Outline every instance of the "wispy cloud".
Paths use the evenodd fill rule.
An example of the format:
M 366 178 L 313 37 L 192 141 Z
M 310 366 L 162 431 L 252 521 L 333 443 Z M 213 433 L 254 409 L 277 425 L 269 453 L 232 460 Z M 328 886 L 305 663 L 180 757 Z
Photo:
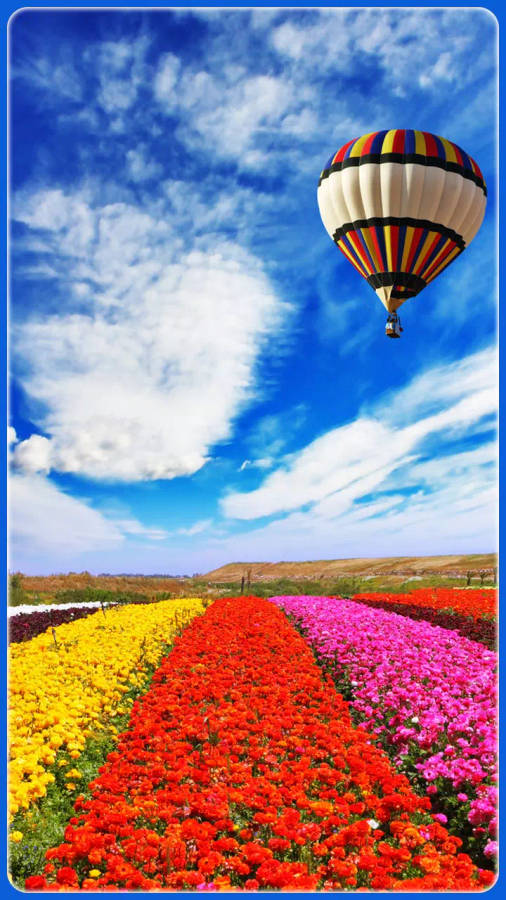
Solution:
M 11 71 L 11 77 L 20 79 L 28 83 L 31 89 L 36 89 L 44 106 L 49 106 L 62 101 L 74 105 L 83 100 L 83 84 L 80 74 L 68 49 L 64 46 L 58 48 L 51 59 L 47 56 L 41 56 L 36 53 L 26 54 L 24 58 L 15 61 Z
M 195 522 L 193 525 L 186 528 L 181 528 L 177 530 L 177 534 L 183 535 L 189 537 L 196 536 L 194 535 L 200 534 L 208 529 L 212 523 L 212 519 L 206 519 Z
M 351 492 L 344 506 L 339 507 L 337 494 L 334 509 L 322 509 L 321 504 L 304 511 L 297 511 L 263 526 L 247 530 L 220 543 L 220 558 L 249 560 L 320 559 L 489 552 L 497 546 L 497 523 L 496 512 L 497 494 L 494 461 L 480 461 L 476 456 L 454 466 L 440 467 L 437 472 L 414 468 L 405 480 L 413 489 L 407 497 L 399 490 L 400 480 L 389 475 L 382 487 L 393 493 L 380 493 L 363 503 L 353 502 Z M 373 477 L 362 481 L 361 490 L 368 491 L 375 486 Z M 435 483 L 433 477 L 441 473 L 441 481 Z
M 104 41 L 94 47 L 89 49 L 86 55 L 86 61 L 92 64 L 98 76 L 98 90 L 96 96 L 98 105 L 108 114 L 122 114 L 133 106 L 137 98 L 139 87 L 145 83 L 150 73 L 145 61 L 145 57 L 149 42 L 147 38 L 142 37 L 135 39 Z
M 485 420 L 491 428 L 490 418 L 497 411 L 497 390 L 495 378 L 495 355 L 492 348 L 460 361 L 426 372 L 401 391 L 392 393 L 369 410 L 368 415 L 329 431 L 298 452 L 290 455 L 285 465 L 269 475 L 258 489 L 245 493 L 231 493 L 222 500 L 224 515 L 252 521 L 261 517 L 285 514 L 309 504 L 318 517 L 334 518 L 348 512 L 357 500 L 385 485 L 399 466 L 416 460 L 424 441 L 436 434 L 445 441 L 478 434 Z
M 44 476 L 47 467 L 44 463 L 44 447 L 40 452 L 40 458 L 36 460 L 37 447 L 36 436 L 30 438 L 32 458 L 19 451 L 27 442 L 18 442 L 13 428 L 8 429 L 8 443 L 14 446 L 15 467 L 9 482 L 9 515 L 11 563 L 15 568 L 22 559 L 24 567 L 33 560 L 37 566 L 44 557 L 51 571 L 76 556 L 83 561 L 87 554 L 95 552 L 107 553 L 122 548 L 127 541 L 134 539 L 139 547 L 166 540 L 168 532 L 160 527 L 145 525 L 132 516 L 125 515 L 125 509 L 97 509 L 87 500 L 75 497 Z
M 163 541 L 168 537 L 168 533 L 165 529 L 146 526 L 133 518 L 127 518 L 123 519 L 112 519 L 111 522 L 125 535 L 144 538 L 150 541 Z
M 108 520 L 99 512 L 80 500 L 62 491 L 42 475 L 12 474 L 10 481 L 10 527 L 11 549 L 14 558 L 21 557 L 26 560 L 45 552 L 58 555 L 64 560 L 76 553 L 83 553 L 104 548 L 113 549 L 123 543 L 123 536 L 118 525 Z
M 374 56 L 387 80 L 400 86 L 406 78 L 412 79 L 415 71 L 420 87 L 433 91 L 441 88 L 442 84 L 466 81 L 471 77 L 469 70 L 470 22 L 484 24 L 488 23 L 486 11 L 468 10 L 457 21 L 451 12 L 443 10 L 404 10 L 402 15 L 391 9 L 338 10 L 330 8 L 311 13 L 305 22 L 286 21 L 271 30 L 271 41 L 278 51 L 304 65 L 316 57 L 320 68 L 349 72 L 363 65 L 368 56 Z M 475 63 L 484 70 L 490 66 L 490 61 L 481 55 Z M 441 41 L 443 34 L 448 40 Z
M 270 457 L 261 458 L 252 460 L 248 459 L 244 460 L 239 468 L 240 473 L 241 472 L 248 468 L 253 468 L 264 469 L 271 468 L 274 464 L 274 460 Z
M 168 115 L 179 115 L 177 134 L 187 143 L 194 145 L 198 138 L 226 157 L 240 158 L 243 164 L 254 168 L 265 163 L 266 156 L 257 142 L 265 135 L 281 126 L 289 133 L 300 130 L 301 124 L 296 114 L 291 85 L 282 79 L 271 75 L 251 75 L 248 69 L 237 66 L 225 67 L 221 73 L 212 74 L 202 69 L 194 71 L 184 70 L 179 60 L 170 53 L 161 63 L 154 81 L 154 91 L 163 111 Z

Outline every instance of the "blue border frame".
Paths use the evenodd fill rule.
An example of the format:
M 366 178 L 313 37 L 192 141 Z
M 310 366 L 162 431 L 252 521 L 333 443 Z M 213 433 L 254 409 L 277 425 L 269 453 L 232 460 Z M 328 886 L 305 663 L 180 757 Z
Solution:
M 1 47 L 1 59 L 4 82 L 2 128 L 6 136 L 2 143 L 2 152 L 5 172 L 7 168 L 7 48 L 8 23 L 12 16 L 21 9 L 88 9 L 141 8 L 168 9 L 175 7 L 271 7 L 400 8 L 470 8 L 487 10 L 495 16 L 499 30 L 499 121 L 498 146 L 503 147 L 502 98 L 505 75 L 500 43 L 502 23 L 506 21 L 505 8 L 502 3 L 495 2 L 484 5 L 448 0 L 444 2 L 421 2 L 408 4 L 404 2 L 332 3 L 288 2 L 247 3 L 239 2 L 177 2 L 164 4 L 142 3 L 105 3 L 73 4 L 61 2 L 39 3 L 27 7 L 9 3 L 2 5 L 2 17 L 4 36 Z M 1 483 L 1 499 L 2 517 L 0 527 L 5 539 L 3 546 L 2 566 L 3 570 L 2 595 L 6 610 L 7 560 L 7 450 L 3 442 L 1 454 L 2 476 Z M 7 291 L 5 286 L 3 302 L 3 327 L 0 331 L 0 351 L 2 362 L 2 414 L 7 425 Z M 7 877 L 7 840 L 0 841 L 0 883 L 7 898 L 17 898 L 24 894 L 12 886 Z M 460 898 L 467 894 L 447 892 L 395 892 L 394 896 L 406 898 Z M 496 882 L 486 893 L 488 898 L 499 898 L 506 877 L 501 874 L 506 853 L 499 839 L 499 876 Z M 1 770 L 4 786 L 7 782 L 6 725 L 4 714 L 2 720 Z M 499 566 L 502 560 L 501 517 L 503 488 L 500 465 L 499 470 Z M 6 194 L 3 205 L 2 227 L 3 247 L 7 245 L 7 199 Z M 503 271 L 502 254 L 504 239 L 499 232 L 499 257 L 498 266 L 499 284 Z M 499 308 L 498 323 L 498 338 L 500 347 L 504 329 L 503 318 Z M 506 370 L 499 368 L 499 390 L 502 397 L 503 380 L 506 385 Z M 2 699 L 6 691 L 6 672 L 4 663 L 1 670 Z M 499 420 L 499 460 L 500 464 L 503 426 Z M 2 796 L 3 822 L 6 822 L 6 796 L 5 789 Z M 500 768 L 500 797 L 505 787 L 506 779 Z M 262 897 L 271 898 L 279 897 L 279 892 L 262 892 Z M 500 802 L 500 830 L 504 820 L 504 802 Z M 152 898 L 153 893 L 135 892 L 135 897 Z M 86 892 L 86 896 L 98 898 L 104 897 L 104 893 Z M 315 892 L 312 896 L 334 896 L 335 892 Z M 369 892 L 367 896 L 378 897 L 391 892 Z M 502 647 L 503 627 L 499 618 L 499 640 Z M 503 672 L 500 664 L 499 682 L 500 692 L 503 686 Z M 500 720 L 499 741 L 501 747 L 504 729 Z M 500 217 L 503 207 L 499 193 L 498 211 Z M 27 896 L 48 896 L 44 893 L 30 892 Z M 302 896 L 282 891 L 282 896 Z M 171 896 L 188 896 L 184 893 L 174 892 Z M 235 894 L 225 892 L 221 895 L 231 897 Z M 346 897 L 356 892 L 342 892 Z M 7 642 L 7 635 L 5 630 L 5 647 Z

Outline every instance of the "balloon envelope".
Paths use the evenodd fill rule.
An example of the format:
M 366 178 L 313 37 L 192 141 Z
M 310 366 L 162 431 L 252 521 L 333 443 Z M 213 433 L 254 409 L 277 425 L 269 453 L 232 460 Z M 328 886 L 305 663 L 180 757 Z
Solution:
M 465 248 L 477 233 L 484 216 L 487 192 L 483 176 L 476 162 L 453 142 L 428 132 L 398 129 L 370 133 L 349 142 L 330 158 L 321 174 L 318 187 L 318 203 L 324 226 L 341 251 L 373 288 L 388 311 L 393 312 L 407 299 L 416 295 L 448 266 Z

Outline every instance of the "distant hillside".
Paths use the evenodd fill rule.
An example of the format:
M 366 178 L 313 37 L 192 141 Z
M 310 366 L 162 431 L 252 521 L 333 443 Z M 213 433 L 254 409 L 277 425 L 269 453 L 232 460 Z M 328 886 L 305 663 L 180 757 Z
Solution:
M 239 562 L 229 563 L 204 575 L 208 582 L 238 582 L 250 572 L 251 581 L 267 581 L 282 578 L 302 578 L 320 579 L 350 576 L 398 575 L 407 577 L 432 575 L 465 576 L 468 571 L 492 573 L 497 564 L 497 554 L 487 554 L 434 556 L 422 557 L 363 558 L 293 562 Z

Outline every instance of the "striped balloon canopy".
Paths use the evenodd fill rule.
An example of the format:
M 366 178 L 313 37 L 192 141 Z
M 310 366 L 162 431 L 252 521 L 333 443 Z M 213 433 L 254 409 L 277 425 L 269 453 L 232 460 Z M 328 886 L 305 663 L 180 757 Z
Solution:
M 463 251 L 477 233 L 484 217 L 487 191 L 481 171 L 475 161 L 453 142 L 425 131 L 396 129 L 369 133 L 346 143 L 328 161 L 320 176 L 318 188 L 318 204 L 325 228 L 338 247 L 375 291 L 390 314 L 403 303 L 420 292 Z

